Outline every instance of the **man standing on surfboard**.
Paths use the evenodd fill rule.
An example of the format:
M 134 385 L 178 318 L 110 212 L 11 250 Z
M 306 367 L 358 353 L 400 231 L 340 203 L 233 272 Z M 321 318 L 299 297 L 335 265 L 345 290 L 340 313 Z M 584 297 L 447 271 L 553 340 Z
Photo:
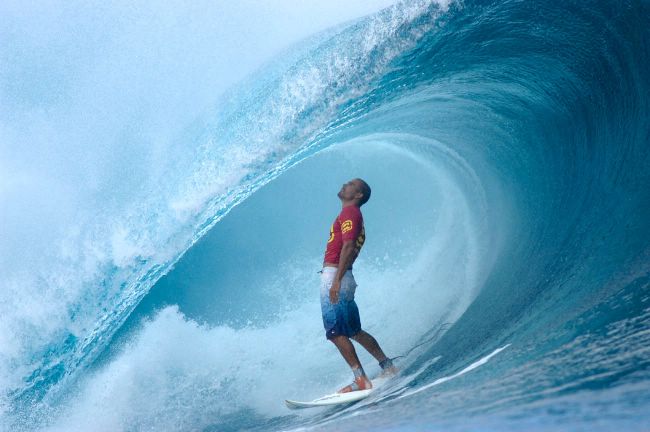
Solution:
M 376 358 L 385 373 L 396 373 L 395 369 L 390 358 L 386 356 L 374 337 L 361 329 L 359 313 L 354 297 L 356 285 L 352 271 L 352 265 L 359 253 L 365 241 L 365 232 L 360 207 L 370 199 L 371 189 L 364 180 L 356 178 L 344 184 L 338 194 L 342 204 L 342 210 L 335 220 L 330 229 L 321 276 L 321 287 L 320 294 L 322 314 L 327 339 L 333 342 L 353 371 L 355 381 L 337 392 L 342 393 L 373 388 L 363 369 L 350 338 L 357 342 Z

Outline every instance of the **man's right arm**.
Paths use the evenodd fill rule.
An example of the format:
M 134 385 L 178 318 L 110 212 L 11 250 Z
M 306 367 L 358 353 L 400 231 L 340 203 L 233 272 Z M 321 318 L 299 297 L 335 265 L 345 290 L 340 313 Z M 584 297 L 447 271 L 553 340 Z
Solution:
M 355 248 L 355 240 L 348 240 L 343 243 L 336 275 L 330 289 L 330 302 L 333 304 L 337 304 L 340 290 L 340 284 L 345 273 L 351 266 L 356 256 L 357 252 Z

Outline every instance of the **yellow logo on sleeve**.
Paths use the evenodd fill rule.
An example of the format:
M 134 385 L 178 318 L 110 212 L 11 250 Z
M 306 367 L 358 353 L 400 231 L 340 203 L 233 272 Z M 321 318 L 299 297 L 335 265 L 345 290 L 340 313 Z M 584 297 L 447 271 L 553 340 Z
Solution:
M 330 229 L 330 235 L 329 239 L 327 243 L 329 243 L 333 241 L 334 239 L 334 226 L 332 225 Z
M 349 219 L 342 222 L 341 227 L 342 233 L 344 234 L 349 231 L 352 230 L 353 226 L 352 220 L 349 220 Z

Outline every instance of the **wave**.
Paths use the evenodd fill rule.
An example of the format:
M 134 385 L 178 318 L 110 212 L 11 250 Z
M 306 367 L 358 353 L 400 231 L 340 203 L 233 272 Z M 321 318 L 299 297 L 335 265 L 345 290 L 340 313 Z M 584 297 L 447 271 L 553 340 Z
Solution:
M 149 170 L 153 178 L 132 192 L 125 187 L 92 202 L 77 227 L 59 239 L 42 272 L 13 271 L 4 276 L 1 374 L 5 391 L 2 404 L 9 426 L 26 428 L 128 430 L 214 430 L 319 428 L 334 422 L 344 429 L 426 424 L 457 425 L 462 415 L 491 416 L 501 430 L 513 426 L 498 413 L 526 412 L 534 404 L 548 407 L 567 394 L 579 402 L 586 388 L 613 399 L 612 389 L 645 382 L 647 369 L 650 207 L 648 164 L 650 51 L 645 23 L 650 13 L 644 3 L 475 2 L 402 4 L 315 36 L 273 60 L 222 98 L 218 109 L 190 125 L 171 149 L 177 157 Z M 316 397 L 347 377 L 347 371 L 322 338 L 314 288 L 324 237 L 338 204 L 334 194 L 341 182 L 360 175 L 373 186 L 373 198 L 364 209 L 369 241 L 356 267 L 363 324 L 392 352 L 404 354 L 400 387 L 382 395 L 381 410 L 370 403 L 350 417 L 343 412 L 289 416 L 278 402 L 289 393 Z M 649 399 L 646 390 L 639 399 L 619 398 L 636 426 Z M 578 424 L 594 416 L 608 426 L 617 419 L 580 404 L 584 414 L 564 413 Z M 542 428 L 550 425 L 546 416 L 536 413 Z M 197 143 L 187 151 L 181 143 Z

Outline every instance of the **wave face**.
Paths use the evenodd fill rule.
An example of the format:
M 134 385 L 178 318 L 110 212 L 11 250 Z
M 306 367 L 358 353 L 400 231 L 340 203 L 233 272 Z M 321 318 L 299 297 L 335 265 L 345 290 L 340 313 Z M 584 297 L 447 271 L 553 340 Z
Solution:
M 53 244 L 42 256 L 4 248 L 0 362 L 2 425 L 7 430 L 504 430 L 644 429 L 650 404 L 650 93 L 650 5 L 645 1 L 613 2 L 467 1 L 452 4 L 423 2 L 400 4 L 314 36 L 275 58 L 220 99 L 216 108 L 169 138 L 171 117 L 158 113 L 162 145 L 140 149 L 146 156 L 132 161 L 128 154 L 114 156 L 104 168 L 115 183 L 100 182 L 65 192 L 86 199 L 83 211 L 55 211 L 52 227 L 32 234 Z M 400 376 L 354 407 L 296 413 L 285 410 L 282 399 L 317 397 L 348 381 L 350 373 L 333 347 L 324 340 L 319 313 L 317 275 L 330 225 L 340 206 L 336 195 L 341 183 L 358 175 L 373 187 L 372 200 L 363 208 L 368 240 L 355 266 L 362 323 L 392 356 L 400 355 Z M 360 353 L 367 372 L 378 373 L 378 366 L 366 353 Z M 99 162 L 108 157 L 107 147 L 95 149 Z M 126 166 L 138 174 L 121 181 Z M 137 126 L 114 119 L 119 130 Z M 77 216 L 78 225 L 56 224 Z

